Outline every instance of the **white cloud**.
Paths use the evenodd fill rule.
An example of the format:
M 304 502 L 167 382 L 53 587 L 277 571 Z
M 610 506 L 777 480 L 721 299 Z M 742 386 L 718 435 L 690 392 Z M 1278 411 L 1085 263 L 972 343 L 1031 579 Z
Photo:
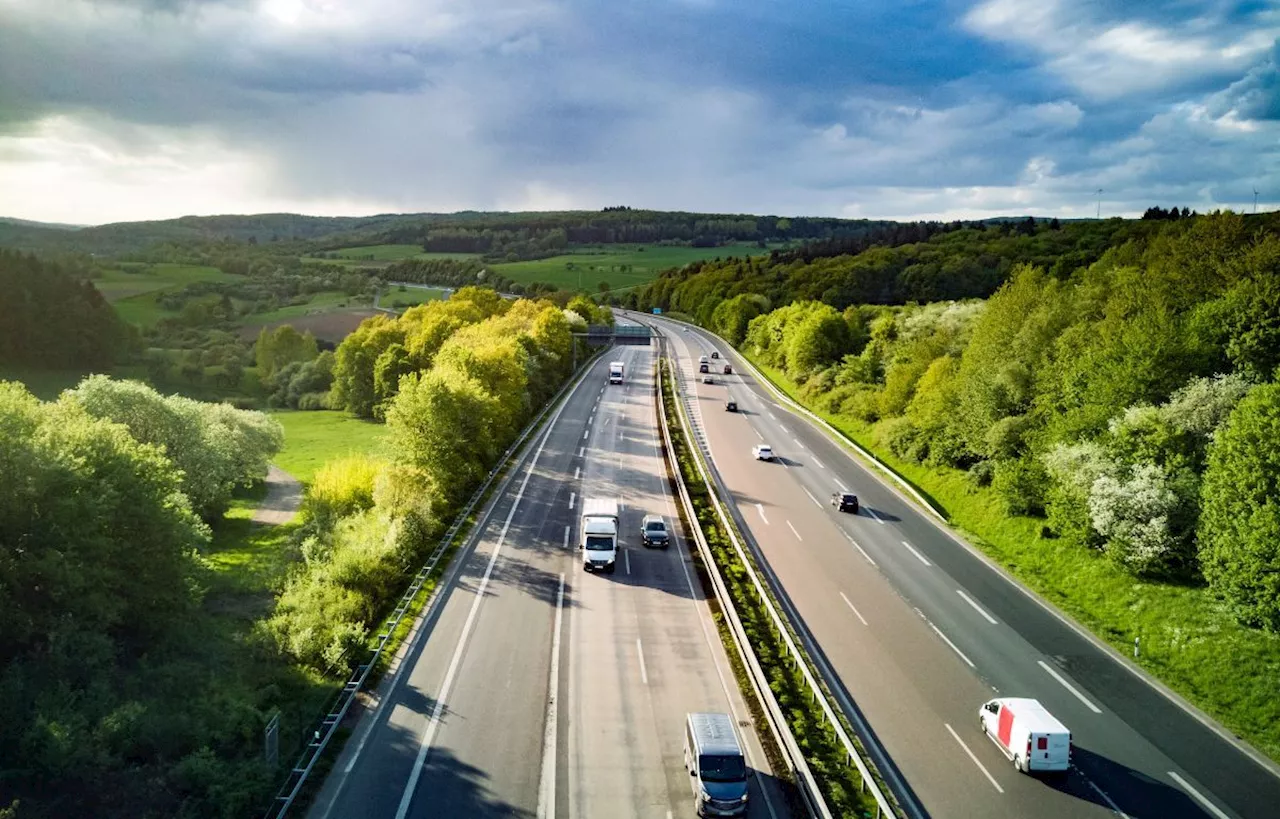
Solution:
M 245 212 L 248 203 L 255 212 L 293 211 L 324 216 L 384 212 L 386 207 L 354 197 L 311 197 L 296 199 L 278 196 L 264 186 L 272 160 L 230 147 L 211 134 L 198 129 L 163 129 L 56 116 L 39 122 L 22 134 L 0 137 L 0 213 L 19 214 L 38 220 L 88 224 L 115 221 L 172 218 L 179 215 Z
M 1044 67 L 1068 85 L 1094 99 L 1111 100 L 1141 92 L 1162 90 L 1204 77 L 1243 71 L 1272 45 L 1280 34 L 1280 16 L 1274 13 L 1257 15 L 1256 22 L 1216 20 L 1210 8 L 1201 16 L 1178 24 L 1162 25 L 1130 19 L 1110 19 L 1100 4 L 1073 0 L 987 0 L 972 9 L 963 20 L 969 30 L 993 40 L 1014 44 L 1045 58 Z

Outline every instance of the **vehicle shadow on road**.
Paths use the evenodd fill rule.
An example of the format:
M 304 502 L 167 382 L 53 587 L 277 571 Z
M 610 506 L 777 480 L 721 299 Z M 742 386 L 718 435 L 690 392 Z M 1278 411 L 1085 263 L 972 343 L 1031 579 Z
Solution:
M 781 804 L 788 808 L 787 814 L 795 817 L 808 816 L 809 812 L 800 794 L 793 783 L 779 778 L 768 772 L 752 768 L 749 784 L 749 804 L 759 807 L 764 804 L 767 795 L 770 804 L 775 805 Z M 766 812 L 772 814 L 772 809 Z
M 878 519 L 885 522 L 897 522 L 902 521 L 900 517 L 890 512 L 876 508 L 860 505 L 858 511 L 854 514 L 861 517 L 867 517 L 874 520 Z
M 451 816 L 481 819 L 503 817 L 532 818 L 535 814 L 499 799 L 488 789 L 489 774 L 459 759 L 447 748 L 433 747 L 424 764 L 423 773 L 415 792 L 413 815 L 428 816 Z
M 1072 757 L 1073 771 L 1063 780 L 1044 779 L 1046 785 L 1109 810 L 1117 808 L 1133 819 L 1157 819 L 1163 817 L 1209 817 L 1208 813 L 1186 793 L 1175 786 L 1152 778 L 1148 775 L 1080 746 L 1074 746 Z
M 560 574 L 535 566 L 524 560 L 520 551 L 514 550 L 500 554 L 494 565 L 484 592 L 485 597 L 497 597 L 510 589 L 552 606 L 558 602 L 560 584 Z M 474 592 L 478 591 L 482 575 L 462 575 L 457 580 L 456 589 Z M 567 585 L 563 605 L 567 607 L 572 605 Z

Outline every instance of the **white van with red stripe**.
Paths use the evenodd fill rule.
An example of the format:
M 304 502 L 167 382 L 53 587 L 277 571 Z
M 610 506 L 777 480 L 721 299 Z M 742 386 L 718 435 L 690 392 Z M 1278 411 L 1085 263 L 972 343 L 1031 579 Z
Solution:
M 1041 772 L 1066 772 L 1070 766 L 1071 750 L 1071 735 L 1068 729 L 1054 717 L 1036 700 L 1028 698 L 998 698 L 985 703 L 979 711 L 981 729 L 1012 761 L 1017 770 L 1028 773 Z

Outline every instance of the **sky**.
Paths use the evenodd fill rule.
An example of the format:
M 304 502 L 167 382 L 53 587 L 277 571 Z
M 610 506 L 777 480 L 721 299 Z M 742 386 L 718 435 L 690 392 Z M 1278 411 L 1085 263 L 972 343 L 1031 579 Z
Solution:
M 710 212 L 904 219 L 947 219 L 1026 214 L 1067 217 L 1138 215 L 1150 205 L 1252 211 L 1256 188 L 1260 211 L 1280 207 L 1280 1 L 1181 0 L 423 0 L 0 0 L 0 216 L 81 224 L 225 213 L 294 212 L 328 216 L 427 211 L 593 209 L 611 205 Z

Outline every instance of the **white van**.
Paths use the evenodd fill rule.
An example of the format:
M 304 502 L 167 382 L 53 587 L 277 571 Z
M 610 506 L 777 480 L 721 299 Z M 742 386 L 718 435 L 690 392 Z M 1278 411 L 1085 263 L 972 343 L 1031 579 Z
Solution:
M 741 816 L 746 813 L 748 797 L 747 768 L 744 754 L 730 716 L 722 713 L 688 713 L 686 720 L 686 734 L 684 752 L 684 764 L 693 780 L 696 795 L 698 816 Z
M 1041 772 L 1066 772 L 1070 766 L 1071 748 L 1071 735 L 1068 729 L 1054 717 L 1036 700 L 1028 698 L 997 698 L 985 703 L 979 711 L 980 727 L 1012 761 L 1017 770 L 1028 773 Z

